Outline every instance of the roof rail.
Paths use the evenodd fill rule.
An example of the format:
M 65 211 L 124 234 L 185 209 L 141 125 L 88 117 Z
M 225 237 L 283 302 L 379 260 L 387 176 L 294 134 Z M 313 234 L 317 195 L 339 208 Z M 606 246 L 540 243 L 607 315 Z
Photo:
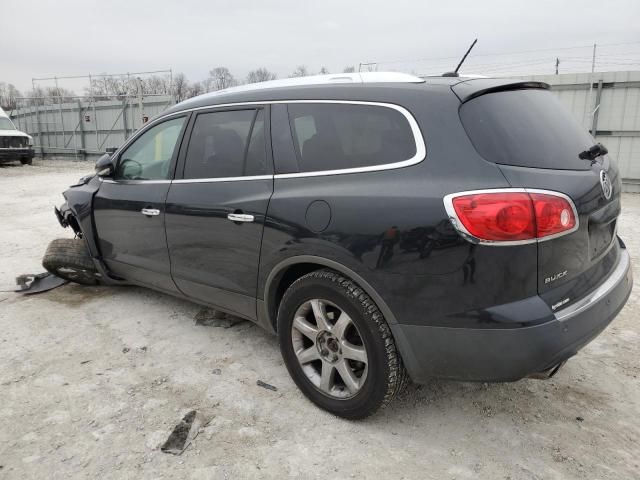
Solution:
M 474 74 L 468 73 L 470 74 L 458 74 L 455 78 L 477 79 L 484 79 L 491 78 L 491 77 L 484 75 L 478 74 Z M 441 74 L 425 74 L 420 77 L 424 79 L 429 78 L 446 77 L 445 75 Z
M 220 95 L 230 93 L 243 92 L 274 88 L 313 85 L 339 84 L 352 83 L 356 84 L 369 83 L 425 83 L 424 79 L 410 74 L 395 72 L 360 72 L 358 73 L 345 73 L 296 77 L 275 80 L 243 85 L 220 90 L 203 95 L 201 97 Z

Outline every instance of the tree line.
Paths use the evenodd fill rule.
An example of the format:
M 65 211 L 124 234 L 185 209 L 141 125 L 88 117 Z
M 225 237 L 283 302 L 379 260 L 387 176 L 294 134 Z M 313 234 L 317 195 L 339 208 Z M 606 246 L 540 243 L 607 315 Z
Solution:
M 219 66 L 210 70 L 207 78 L 200 81 L 189 81 L 184 73 L 179 73 L 172 75 L 153 75 L 144 77 L 126 76 L 97 76 L 91 80 L 91 86 L 85 87 L 81 95 L 91 97 L 97 100 L 116 100 L 128 96 L 143 95 L 173 95 L 177 102 L 205 93 L 240 85 L 275 80 L 278 76 L 264 67 L 257 68 L 249 72 L 244 78 L 235 76 L 227 67 Z M 21 106 L 47 105 L 72 102 L 79 97 L 74 91 L 61 87 L 46 87 L 36 86 L 23 95 L 13 84 L 0 82 L 0 107 L 10 111 L 16 108 L 21 97 L 28 97 L 20 102 Z M 326 67 L 322 67 L 318 72 L 311 72 L 306 65 L 299 65 L 288 77 L 302 77 L 316 74 L 326 74 L 330 73 Z M 354 65 L 343 68 L 343 73 L 352 73 L 356 71 Z

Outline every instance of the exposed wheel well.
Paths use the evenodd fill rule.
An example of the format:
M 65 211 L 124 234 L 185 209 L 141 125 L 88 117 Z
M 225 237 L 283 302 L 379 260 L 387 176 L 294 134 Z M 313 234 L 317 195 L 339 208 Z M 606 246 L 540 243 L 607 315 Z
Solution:
M 280 303 L 287 289 L 299 278 L 313 271 L 325 268 L 327 266 L 311 263 L 298 263 L 287 267 L 274 278 L 269 300 L 269 315 L 274 331 L 277 331 L 277 314 Z
M 353 270 L 337 262 L 321 257 L 303 255 L 288 259 L 282 269 L 274 269 L 267 279 L 264 294 L 264 298 L 266 305 L 264 312 L 268 317 L 265 323 L 270 322 L 273 330 L 277 332 L 277 314 L 280 303 L 284 294 L 291 284 L 301 277 L 313 271 L 324 269 L 331 269 L 350 279 L 361 287 L 373 300 L 381 311 L 388 324 L 393 325 L 398 323 L 395 316 L 383 299 L 363 277 Z
M 75 216 L 76 215 L 70 214 L 67 218 L 69 225 L 72 229 L 78 238 L 83 238 L 83 233 Z

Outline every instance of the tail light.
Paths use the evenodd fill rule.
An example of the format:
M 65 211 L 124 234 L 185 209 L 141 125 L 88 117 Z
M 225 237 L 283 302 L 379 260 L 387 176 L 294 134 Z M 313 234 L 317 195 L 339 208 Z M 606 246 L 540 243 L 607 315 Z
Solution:
M 575 231 L 578 227 L 578 219 L 575 207 L 570 198 L 563 194 L 549 191 L 517 189 L 500 189 L 458 193 L 446 196 L 444 200 L 446 209 L 456 228 L 461 232 L 482 243 L 502 244 L 527 243 L 549 239 Z

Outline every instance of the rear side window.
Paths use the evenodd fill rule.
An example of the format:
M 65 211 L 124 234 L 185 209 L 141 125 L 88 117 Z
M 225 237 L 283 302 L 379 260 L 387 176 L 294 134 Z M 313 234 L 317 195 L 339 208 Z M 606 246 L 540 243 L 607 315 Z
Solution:
M 370 105 L 319 103 L 292 103 L 288 105 L 289 120 L 300 172 L 309 172 L 374 166 L 405 161 L 415 157 L 417 149 L 415 139 L 406 117 L 398 111 L 387 107 Z
M 264 114 L 262 110 L 235 110 L 199 114 L 194 124 L 185 161 L 184 174 L 185 179 L 217 178 L 250 176 L 268 174 L 267 169 L 264 130 Z
M 591 136 L 561 104 L 554 94 L 546 90 L 526 89 L 485 94 L 462 105 L 460 115 L 464 127 L 475 148 L 485 159 L 499 164 L 537 168 L 573 170 L 585 170 L 590 168 L 590 162 L 578 158 L 579 153 L 591 147 L 595 142 Z

